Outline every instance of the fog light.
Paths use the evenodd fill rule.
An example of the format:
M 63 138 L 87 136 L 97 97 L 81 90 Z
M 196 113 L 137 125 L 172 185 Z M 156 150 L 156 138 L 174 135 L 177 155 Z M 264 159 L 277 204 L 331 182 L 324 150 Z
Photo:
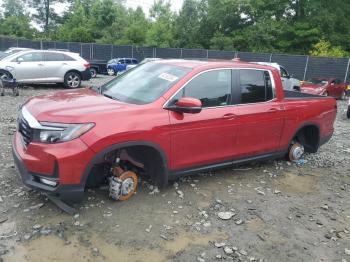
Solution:
M 54 187 L 57 186 L 58 182 L 43 178 L 41 178 L 39 179 L 41 183 Z

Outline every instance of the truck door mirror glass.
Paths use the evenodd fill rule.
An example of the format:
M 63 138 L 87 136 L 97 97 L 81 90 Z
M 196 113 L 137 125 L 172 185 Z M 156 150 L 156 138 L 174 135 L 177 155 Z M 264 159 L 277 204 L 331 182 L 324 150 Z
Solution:
M 20 63 L 24 61 L 25 60 L 21 57 L 19 57 L 18 59 L 17 57 L 17 62 Z

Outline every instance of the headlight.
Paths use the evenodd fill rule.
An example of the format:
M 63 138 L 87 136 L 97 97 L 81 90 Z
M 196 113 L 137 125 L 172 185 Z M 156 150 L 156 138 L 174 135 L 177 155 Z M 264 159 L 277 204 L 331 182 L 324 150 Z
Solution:
M 79 137 L 87 132 L 94 127 L 94 123 L 78 124 L 69 124 L 55 123 L 41 122 L 42 128 L 38 129 L 34 129 L 33 141 L 37 142 L 46 143 L 57 143 L 69 141 Z

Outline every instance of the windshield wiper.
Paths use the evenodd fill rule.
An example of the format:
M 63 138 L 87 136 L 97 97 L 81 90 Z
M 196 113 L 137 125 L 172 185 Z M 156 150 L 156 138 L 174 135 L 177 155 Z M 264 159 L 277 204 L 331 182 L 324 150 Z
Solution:
M 116 100 L 120 100 L 118 99 L 117 98 L 107 94 L 103 93 L 102 92 L 103 96 L 104 96 L 111 99 Z

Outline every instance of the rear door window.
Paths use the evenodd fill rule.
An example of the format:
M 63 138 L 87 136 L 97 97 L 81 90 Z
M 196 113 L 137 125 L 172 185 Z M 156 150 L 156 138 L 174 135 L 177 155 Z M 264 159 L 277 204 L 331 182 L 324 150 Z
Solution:
M 131 59 L 126 59 L 125 62 L 126 60 L 126 64 L 131 64 Z
M 138 61 L 136 59 L 132 59 L 132 63 L 134 64 L 138 64 Z
M 244 69 L 240 71 L 239 76 L 240 81 L 241 101 L 242 104 L 251 103 L 255 103 L 268 101 L 274 98 L 274 92 L 270 75 L 268 71 L 258 70 Z
M 60 53 L 56 53 L 52 52 L 53 53 L 44 53 L 45 61 L 65 61 L 65 59 L 64 55 Z

